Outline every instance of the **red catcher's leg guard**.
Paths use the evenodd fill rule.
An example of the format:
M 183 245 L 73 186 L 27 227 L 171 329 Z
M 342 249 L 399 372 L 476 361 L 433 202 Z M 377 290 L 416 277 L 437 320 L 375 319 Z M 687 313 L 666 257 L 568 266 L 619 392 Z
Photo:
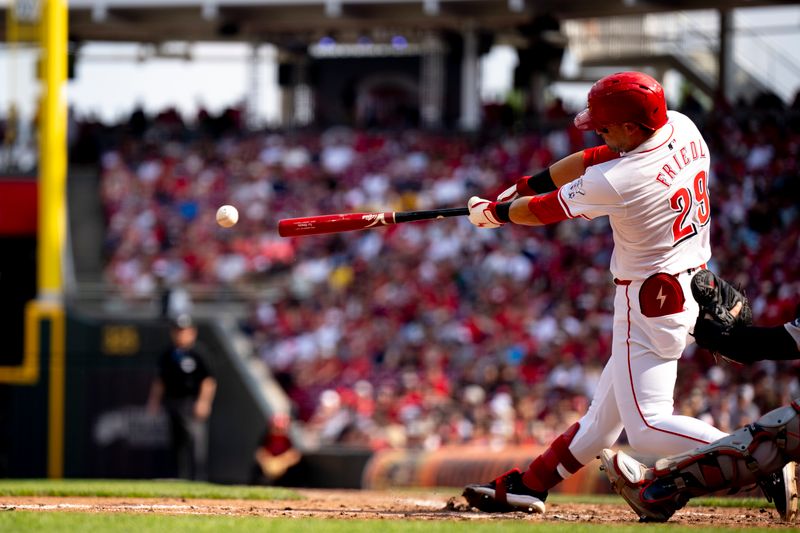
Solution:
M 545 492 L 559 483 L 564 479 L 557 470 L 559 464 L 571 474 L 576 472 L 583 466 L 573 455 L 569 450 L 569 445 L 581 426 L 576 422 L 565 432 L 554 440 L 545 452 L 538 457 L 529 465 L 528 469 L 523 475 L 523 484 L 536 491 Z

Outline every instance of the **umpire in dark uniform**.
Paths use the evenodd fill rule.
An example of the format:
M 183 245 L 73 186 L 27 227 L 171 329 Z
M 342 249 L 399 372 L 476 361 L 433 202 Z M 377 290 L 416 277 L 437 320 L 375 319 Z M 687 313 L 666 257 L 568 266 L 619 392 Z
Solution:
M 171 322 L 171 332 L 172 346 L 160 355 L 158 364 L 160 372 L 151 387 L 148 405 L 150 411 L 155 412 L 162 404 L 168 416 L 171 430 L 172 447 L 177 459 L 178 477 L 186 479 L 207 480 L 208 440 L 208 420 L 216 390 L 216 382 L 208 365 L 209 360 L 203 348 L 196 344 L 197 329 L 190 315 L 183 314 L 175 317 Z

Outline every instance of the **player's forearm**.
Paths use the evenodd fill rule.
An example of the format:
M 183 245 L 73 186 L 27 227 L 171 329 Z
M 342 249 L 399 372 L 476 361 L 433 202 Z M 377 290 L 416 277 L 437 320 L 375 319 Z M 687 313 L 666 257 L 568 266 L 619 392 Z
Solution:
M 158 408 L 161 403 L 163 397 L 164 391 L 164 383 L 160 378 L 156 378 L 156 380 L 152 383 L 149 394 L 148 398 L 147 407 L 148 411 L 153 412 L 157 411 Z
M 555 191 L 563 185 L 572 181 L 582 175 L 585 171 L 587 160 L 583 152 L 577 152 L 562 159 L 538 173 L 520 178 L 510 187 L 498 195 L 496 201 L 501 202 L 506 202 L 518 197 L 546 194 Z
M 543 223 L 529 208 L 529 204 L 532 197 L 528 196 L 524 196 L 513 201 L 509 208 L 509 220 L 516 224 L 534 226 L 543 225 Z
M 586 168 L 584 162 L 584 151 L 579 151 L 563 158 L 549 167 L 550 175 L 554 184 L 558 188 L 576 179 L 584 174 Z
M 570 155 L 553 163 L 548 170 L 555 189 L 544 191 L 536 191 L 540 193 L 554 193 L 556 189 L 582 176 L 585 170 L 583 150 Z M 541 220 L 531 208 L 531 196 L 521 196 L 512 202 L 508 214 L 511 222 L 525 226 L 540 226 L 548 223 Z
M 216 380 L 207 376 L 201 383 L 199 393 L 194 405 L 194 414 L 197 419 L 204 420 L 210 416 L 212 403 L 216 392 Z
M 198 401 L 206 402 L 210 404 L 213 400 L 216 392 L 217 384 L 215 379 L 210 377 L 206 377 L 201 383 L 200 390 L 198 397 Z
M 731 334 L 720 339 L 720 353 L 737 361 L 747 363 L 762 360 L 791 360 L 800 358 L 800 353 L 794 340 L 783 326 L 767 327 L 748 326 L 732 330 Z
M 297 463 L 301 458 L 299 451 L 293 448 L 292 448 L 274 457 L 278 460 L 283 464 L 288 467 L 293 465 Z
M 471 216 L 470 221 L 481 227 L 486 227 L 487 222 L 496 227 L 504 223 L 510 222 L 521 225 L 535 226 L 555 223 L 568 218 L 567 214 L 559 199 L 559 193 L 557 190 L 549 193 L 533 196 L 524 196 L 508 202 L 491 202 L 474 196 L 470 201 Z
M 495 228 L 509 222 L 521 225 L 535 226 L 555 223 L 568 218 L 566 211 L 559 201 L 559 187 L 584 174 L 584 157 L 581 151 L 559 161 L 544 171 L 536 175 L 520 179 L 517 183 L 499 195 L 497 201 L 494 202 L 475 196 L 468 201 L 468 207 L 470 211 L 470 222 L 481 228 Z

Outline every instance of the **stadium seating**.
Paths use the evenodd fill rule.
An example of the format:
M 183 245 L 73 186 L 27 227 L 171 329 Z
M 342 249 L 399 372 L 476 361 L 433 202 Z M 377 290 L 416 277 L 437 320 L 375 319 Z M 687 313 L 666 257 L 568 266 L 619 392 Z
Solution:
M 224 285 L 245 294 L 254 284 L 271 285 L 270 298 L 254 298 L 243 328 L 253 339 L 256 356 L 268 364 L 294 403 L 295 415 L 317 443 L 389 448 L 414 447 L 430 450 L 461 444 L 525 445 L 547 443 L 585 411 L 598 375 L 610 351 L 612 283 L 607 269 L 612 241 L 605 220 L 573 222 L 545 228 L 508 227 L 495 232 L 475 230 L 465 219 L 409 224 L 373 231 L 285 240 L 274 229 L 280 218 L 332 212 L 460 206 L 471 194 L 494 194 L 514 179 L 598 140 L 562 128 L 480 137 L 419 131 L 355 131 L 343 128 L 325 131 L 248 132 L 231 125 L 213 130 L 176 124 L 175 118 L 162 115 L 133 130 L 117 127 L 113 142 L 100 147 L 103 203 L 107 219 L 106 278 L 131 297 L 149 297 L 161 283 Z M 763 108 L 757 100 L 696 115 L 712 150 L 713 269 L 743 287 L 752 299 L 757 323 L 778 325 L 794 316 L 800 297 L 800 115 L 798 108 Z M 675 411 L 706 419 L 725 431 L 735 428 L 800 394 L 796 363 L 765 363 L 743 367 L 715 361 L 709 353 L 690 347 L 682 360 L 676 393 Z M 213 224 L 214 209 L 227 202 L 238 206 L 242 219 L 233 231 L 222 230 Z

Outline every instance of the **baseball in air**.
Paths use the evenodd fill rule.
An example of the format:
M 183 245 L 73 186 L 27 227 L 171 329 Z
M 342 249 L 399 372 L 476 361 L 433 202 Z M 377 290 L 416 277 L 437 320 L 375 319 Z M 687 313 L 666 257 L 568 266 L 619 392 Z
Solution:
M 216 220 L 219 225 L 223 227 L 228 228 L 233 226 L 237 223 L 238 219 L 238 212 L 236 208 L 230 205 L 223 205 L 217 210 L 216 215 Z

